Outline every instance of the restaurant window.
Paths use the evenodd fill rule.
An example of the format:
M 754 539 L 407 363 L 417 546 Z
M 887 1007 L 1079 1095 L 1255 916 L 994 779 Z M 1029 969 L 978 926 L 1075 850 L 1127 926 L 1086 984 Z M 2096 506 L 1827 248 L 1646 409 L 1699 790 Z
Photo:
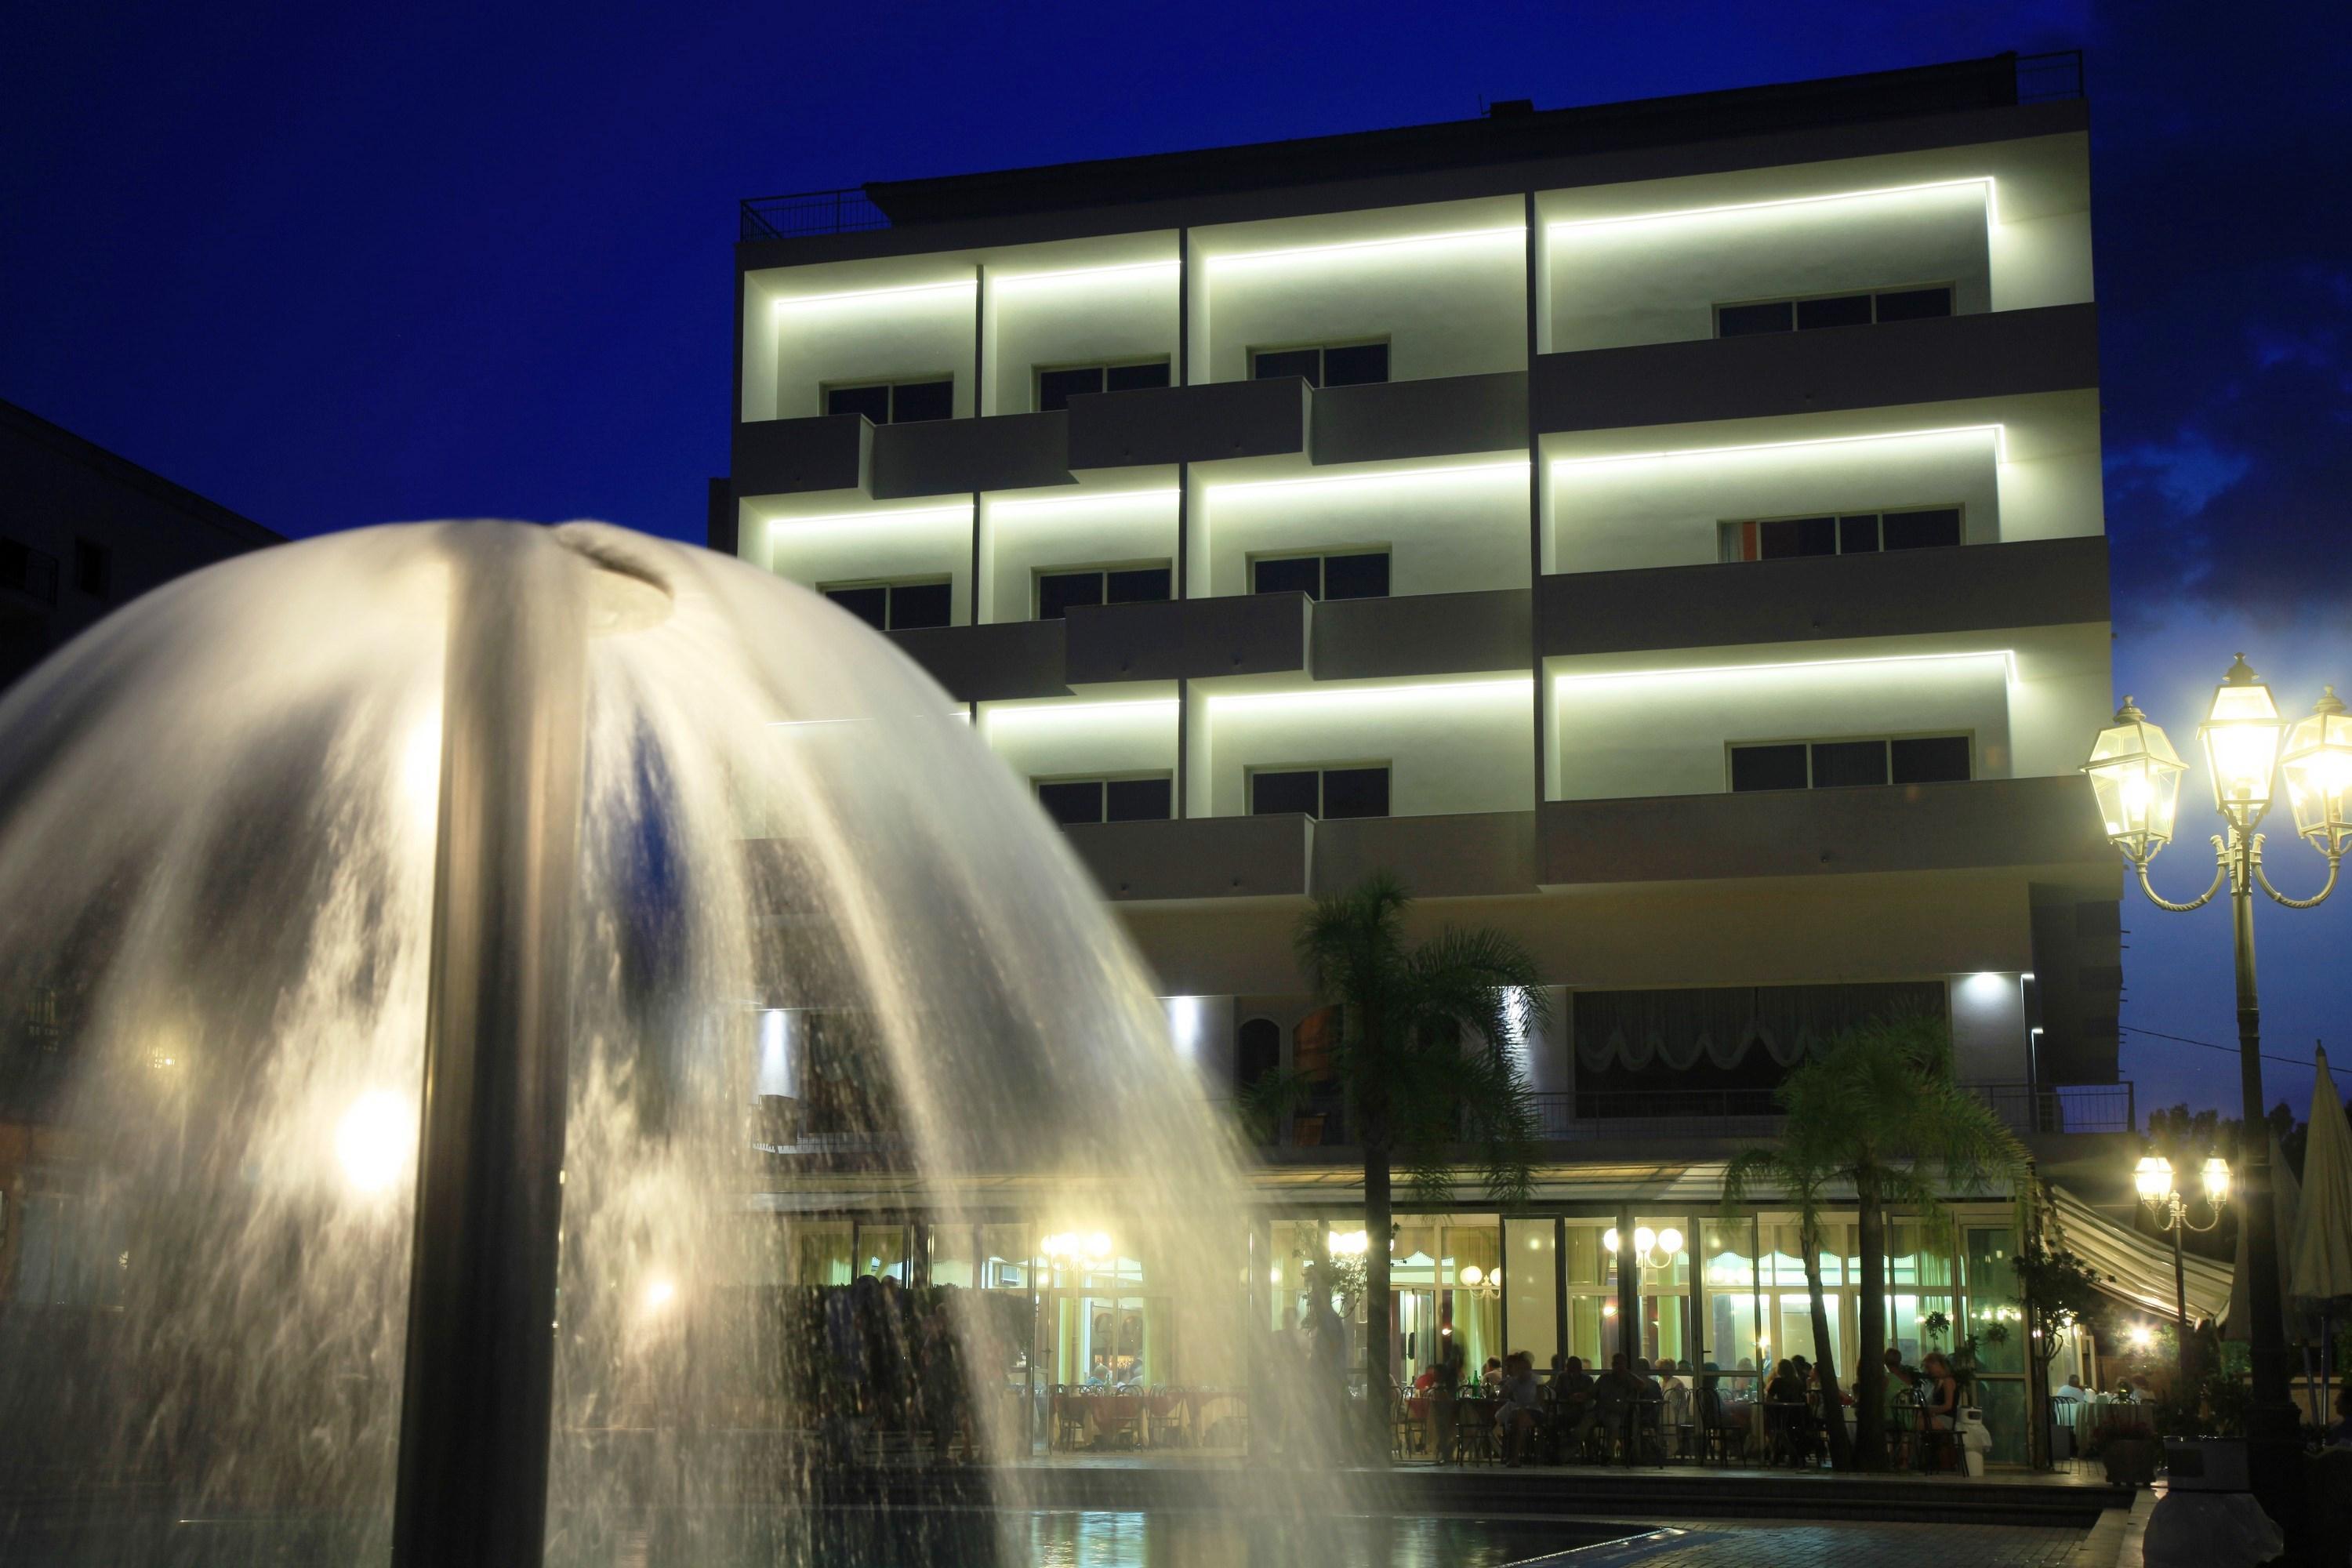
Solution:
M 1067 610 L 1076 606 L 1168 601 L 1171 595 L 1172 570 L 1167 562 L 1150 562 L 1111 566 L 1055 569 L 1035 574 L 1035 619 L 1045 620 L 1065 618 Z
M 1616 1257 L 1601 1247 L 1601 1237 L 1612 1226 L 1604 1221 L 1569 1220 L 1565 1225 L 1566 1267 L 1570 1317 L 1563 1352 L 1580 1357 L 1590 1369 L 1605 1370 L 1619 1346 L 1617 1334 Z
M 942 577 L 888 582 L 848 583 L 819 585 L 820 594 L 876 628 L 886 631 L 948 626 L 951 620 L 951 581 Z
M 892 1279 L 903 1285 L 908 1283 L 908 1227 L 902 1224 L 859 1224 L 856 1228 L 855 1257 L 857 1274 Z
M 1562 1349 L 1559 1342 L 1554 1221 L 1544 1219 L 1506 1219 L 1504 1241 L 1506 1288 L 1508 1300 L 1507 1329 L 1511 1350 L 1529 1353 L 1537 1369 L 1549 1369 L 1552 1355 Z
M 1722 338 L 1948 317 L 1953 314 L 1954 291 L 1949 284 L 1870 292 L 1722 304 L 1716 305 L 1717 335 Z
M 1731 790 L 1736 793 L 1969 781 L 1972 776 L 1972 742 L 1967 734 L 1732 744 L 1728 749 Z
M 1758 1367 L 1762 1352 L 1758 1340 L 1759 1300 L 1755 1288 L 1754 1229 L 1748 1221 L 1707 1223 L 1701 1229 L 1701 1250 L 1707 1317 L 1705 1355 L 1727 1374 L 1723 1388 L 1725 1397 L 1752 1397 L 1759 1384 Z
M 923 1247 L 928 1282 L 934 1286 L 972 1287 L 976 1282 L 973 1258 L 974 1228 L 967 1224 L 935 1224 L 923 1226 Z
M 1839 554 L 1874 553 L 1923 548 L 1956 546 L 1962 542 L 1962 509 L 1955 505 L 1831 514 L 1728 521 L 1718 523 L 1719 561 L 1746 562 Z
M 2014 1270 L 2015 1231 L 2005 1226 L 1965 1228 L 1966 1316 L 1958 1331 L 1977 1337 L 1979 1373 L 1973 1390 L 1992 1442 L 1990 1459 L 2021 1463 L 2025 1458 L 2026 1383 L 2024 1373 L 2026 1334 L 2020 1289 Z
M 982 1289 L 1027 1291 L 1030 1288 L 1030 1227 L 1020 1224 L 996 1224 L 979 1226 Z
M 1322 387 L 1385 383 L 1389 380 L 1389 343 L 1385 341 L 1316 345 L 1277 349 L 1253 349 L 1250 353 L 1253 379 L 1269 379 L 1293 375 L 1304 377 L 1311 386 Z
M 1899 1352 L 1906 1365 L 1916 1368 L 1932 1344 L 1927 1324 L 1939 1313 L 1948 1324 L 1955 1312 L 1953 1261 L 1948 1254 L 1934 1247 L 1918 1221 L 1895 1220 L 1886 1226 L 1886 1336 L 1888 1344 Z M 1939 1342 L 1948 1350 L 1951 1341 L 1948 1331 Z
M 1072 780 L 1040 780 L 1035 784 L 1039 804 L 1058 825 L 1065 826 L 1101 823 L 1169 819 L 1172 813 L 1172 777 L 1169 773 Z
M 847 1286 L 855 1277 L 853 1222 L 806 1221 L 796 1223 L 792 1237 L 793 1281 L 803 1286 Z
M 1391 559 L 1387 550 L 1324 553 L 1293 554 L 1254 557 L 1250 563 L 1252 594 L 1299 593 L 1319 601 L 1388 597 L 1391 591 Z
M 1171 384 L 1171 366 L 1167 356 L 1156 359 L 1055 367 L 1040 366 L 1035 368 L 1036 407 L 1040 413 L 1066 409 L 1072 395 L 1167 387 Z
M 952 378 L 927 377 L 916 379 L 828 386 L 824 390 L 827 415 L 858 414 L 876 425 L 940 420 L 951 417 L 953 405 Z
M 1251 770 L 1248 777 L 1252 815 L 1301 814 L 1328 820 L 1381 817 L 1390 816 L 1390 769 L 1386 764 L 1314 768 L 1274 768 Z

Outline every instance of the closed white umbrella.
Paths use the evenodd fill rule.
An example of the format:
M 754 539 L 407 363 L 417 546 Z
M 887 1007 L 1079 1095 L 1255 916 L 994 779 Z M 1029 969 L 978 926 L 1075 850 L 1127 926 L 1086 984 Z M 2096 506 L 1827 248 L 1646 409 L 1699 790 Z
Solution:
M 2292 1249 L 2291 1292 L 2294 1298 L 2315 1305 L 2352 1296 L 2352 1131 L 2334 1086 L 2323 1047 L 2317 1054 L 2299 1205 Z
M 2300 1194 L 2299 1184 L 2284 1159 L 2275 1133 L 2266 1133 L 2270 1142 L 2270 1173 L 2272 1183 L 2274 1250 L 2277 1256 L 2284 1333 L 2291 1343 L 2303 1338 L 2294 1306 L 2290 1240 L 2295 1236 Z M 2247 1302 L 2248 1240 L 2244 1225 L 2239 1226 L 2230 1306 L 2222 1321 L 2222 1339 L 2233 1342 L 2249 1342 L 2250 1309 Z

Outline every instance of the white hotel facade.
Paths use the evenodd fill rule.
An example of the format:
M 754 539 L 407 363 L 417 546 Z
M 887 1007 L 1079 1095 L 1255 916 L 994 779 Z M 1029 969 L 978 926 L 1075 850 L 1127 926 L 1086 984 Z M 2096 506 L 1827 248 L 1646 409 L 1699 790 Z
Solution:
M 1307 899 L 1388 867 L 1418 895 L 1417 921 L 1502 927 L 1537 954 L 1553 988 L 1554 1029 L 1524 1047 L 1549 1140 L 1533 1212 L 1407 1216 L 1405 1333 L 1480 1259 L 1510 1285 L 1457 1303 L 1496 1345 L 1592 1353 L 1637 1320 L 1645 1352 L 1734 1362 L 1772 1354 L 1790 1264 L 1770 1211 L 1728 1223 L 1714 1208 L 1721 1159 L 1768 1124 L 1769 1088 L 1805 1043 L 1869 1014 L 1921 1007 L 1949 1017 L 1959 1069 L 2053 1158 L 2070 1134 L 2129 1126 L 2128 1086 L 2116 1084 L 2119 874 L 2076 769 L 2112 707 L 2087 135 L 2077 58 L 2002 58 L 1871 76 L 1546 113 L 1498 103 L 1480 121 L 928 181 L 745 205 L 732 475 L 711 487 L 710 542 L 866 616 L 965 703 L 990 749 L 1038 790 L 1160 980 L 1177 1038 L 1218 1095 L 1318 1048 L 1289 936 Z M 1276 1262 L 1318 1251 L 1355 1191 L 1337 1100 L 1302 1114 L 1265 1155 L 1263 1240 Z M 2006 1212 L 1995 1205 L 1953 1258 L 1914 1252 L 1910 1313 L 2013 1314 Z M 989 1240 L 925 1237 L 919 1215 L 843 1215 L 853 1273 L 877 1225 L 968 1283 L 989 1283 Z M 1597 1241 L 1677 1230 L 1684 1251 L 1616 1271 Z

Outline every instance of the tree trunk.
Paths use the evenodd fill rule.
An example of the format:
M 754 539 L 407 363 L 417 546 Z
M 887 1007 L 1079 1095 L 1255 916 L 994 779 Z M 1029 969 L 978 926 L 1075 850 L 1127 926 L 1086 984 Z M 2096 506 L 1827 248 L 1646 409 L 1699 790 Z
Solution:
M 1886 1468 L 1887 1456 L 1884 1429 L 1885 1369 L 1883 1359 L 1885 1342 L 1885 1267 L 1883 1205 L 1875 1173 L 1866 1168 L 1857 1173 L 1856 1187 L 1859 1203 L 1858 1248 L 1862 1276 L 1859 1293 L 1860 1342 L 1858 1349 L 1856 1449 L 1860 1469 L 1879 1470 Z
M 1391 1392 L 1388 1355 L 1391 1334 L 1391 1234 L 1392 1224 L 1391 1170 L 1383 1128 L 1365 1127 L 1365 1322 L 1367 1331 L 1366 1459 L 1372 1464 L 1385 1463 L 1390 1452 Z
M 1808 1226 L 1801 1237 L 1805 1275 L 1809 1291 L 1817 1370 L 1819 1373 L 1825 1433 L 1832 1468 L 1842 1472 L 1853 1468 L 1853 1455 L 1839 1403 L 1833 1342 L 1825 1307 L 1820 1259 L 1821 1237 L 1816 1229 Z

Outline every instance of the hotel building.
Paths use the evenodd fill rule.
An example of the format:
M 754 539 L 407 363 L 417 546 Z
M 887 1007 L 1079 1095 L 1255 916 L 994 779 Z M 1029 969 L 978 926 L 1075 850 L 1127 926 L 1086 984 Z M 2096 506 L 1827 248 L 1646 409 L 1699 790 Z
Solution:
M 1520 1044 L 1547 1139 L 1528 1213 L 1403 1213 L 1396 1245 L 1400 1370 L 1414 1369 L 1442 1313 L 1487 1350 L 1604 1353 L 1638 1321 L 1636 1352 L 1736 1366 L 1811 1346 L 1790 1215 L 1718 1210 L 1723 1160 L 1773 1127 L 1770 1089 L 1809 1044 L 1865 1016 L 1911 1009 L 1948 1018 L 1958 1070 L 2055 1164 L 2083 1134 L 2130 1127 L 2129 1086 L 2117 1083 L 2118 871 L 2076 769 L 2112 705 L 2087 131 L 2078 56 L 1991 60 L 1556 111 L 1507 101 L 1458 123 L 942 178 L 745 203 L 738 257 L 739 354 L 731 476 L 711 484 L 710 542 L 862 616 L 936 678 L 1065 832 L 1160 980 L 1174 1039 L 1217 1098 L 1327 1048 L 1290 947 L 1306 900 L 1389 868 L 1416 894 L 1415 926 L 1490 925 L 1525 943 L 1551 984 L 1552 1028 Z M 910 1214 L 864 1213 L 795 1250 L 814 1284 L 871 1268 L 1071 1294 L 1077 1310 L 1046 1318 L 1045 1376 L 1074 1381 L 1118 1347 L 1068 1342 L 1150 1305 L 1146 1267 L 1028 1278 L 1020 1223 L 944 1237 Z M 1295 1117 L 1263 1157 L 1265 1311 L 1279 1323 L 1301 1262 L 1360 1237 L 1360 1179 L 1337 1094 Z M 1969 1207 L 1957 1247 L 1894 1225 L 1889 1331 L 1916 1359 L 1936 1311 L 1976 1331 L 2017 1318 L 2010 1209 Z M 2022 1334 L 1981 1350 L 1996 1457 L 2023 1457 Z M 1855 1336 L 1851 1247 L 1827 1259 L 1847 1369 Z M 814 1099 L 819 1088 L 779 1062 L 772 1090 Z

